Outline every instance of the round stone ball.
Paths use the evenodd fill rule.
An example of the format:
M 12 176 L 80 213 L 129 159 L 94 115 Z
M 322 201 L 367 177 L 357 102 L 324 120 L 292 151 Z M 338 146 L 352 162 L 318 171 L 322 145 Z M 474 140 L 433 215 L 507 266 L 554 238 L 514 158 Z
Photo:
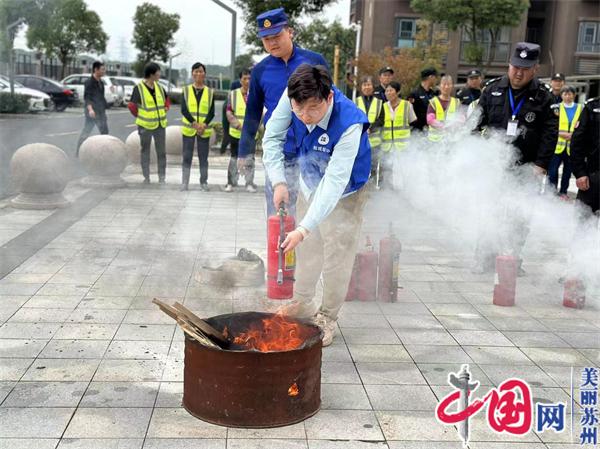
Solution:
M 127 149 L 126 145 L 119 139 L 113 136 L 107 135 L 96 135 L 88 138 L 82 143 L 79 153 L 79 159 L 89 175 L 95 177 L 118 178 L 125 168 L 128 162 Z
M 139 165 L 141 158 L 141 145 L 139 135 L 137 130 L 130 133 L 125 142 L 127 147 L 128 157 L 129 163 Z M 152 138 L 150 150 L 150 155 L 151 167 L 156 165 L 157 158 L 155 148 L 154 138 L 153 140 Z
M 166 129 L 166 153 L 169 155 L 176 155 L 181 157 L 182 155 L 183 140 L 182 137 L 182 126 L 168 126 Z

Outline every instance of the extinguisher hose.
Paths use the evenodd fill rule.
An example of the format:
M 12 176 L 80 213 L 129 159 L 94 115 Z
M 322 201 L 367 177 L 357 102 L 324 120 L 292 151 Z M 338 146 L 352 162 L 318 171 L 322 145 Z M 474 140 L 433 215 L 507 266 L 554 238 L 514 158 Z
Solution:
M 285 239 L 285 225 L 284 218 L 285 214 L 284 203 L 280 203 L 278 214 L 280 222 L 280 230 L 278 250 L 278 264 L 277 281 L 277 285 L 283 285 L 283 259 L 284 261 L 283 249 L 281 245 Z

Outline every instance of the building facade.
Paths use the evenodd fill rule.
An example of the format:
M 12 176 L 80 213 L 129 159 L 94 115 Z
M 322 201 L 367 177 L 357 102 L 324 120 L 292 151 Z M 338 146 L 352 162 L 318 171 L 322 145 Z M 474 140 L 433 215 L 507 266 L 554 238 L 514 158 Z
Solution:
M 544 77 L 556 72 L 561 72 L 567 75 L 600 75 L 600 0 L 531 0 L 529 10 L 524 13 L 518 26 L 501 30 L 495 49 L 495 56 L 487 73 L 488 77 L 505 73 L 512 44 L 521 41 L 528 41 L 540 44 L 542 48 L 539 76 Z M 350 22 L 361 21 L 361 51 L 370 52 L 377 52 L 388 46 L 395 48 L 410 47 L 414 45 L 417 21 L 421 17 L 410 8 L 410 0 L 352 0 L 350 8 Z M 444 70 L 461 81 L 469 70 L 475 67 L 464 60 L 464 48 L 468 40 L 462 30 L 447 33 L 449 48 Z M 487 33 L 483 35 L 485 61 L 490 50 L 490 45 Z

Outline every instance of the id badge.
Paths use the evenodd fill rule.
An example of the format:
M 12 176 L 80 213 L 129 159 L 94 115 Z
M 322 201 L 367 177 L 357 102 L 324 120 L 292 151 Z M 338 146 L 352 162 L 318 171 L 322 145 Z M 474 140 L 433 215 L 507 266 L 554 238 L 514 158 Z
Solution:
M 510 120 L 507 125 L 507 135 L 510 136 L 517 136 L 518 134 L 518 121 L 516 120 Z

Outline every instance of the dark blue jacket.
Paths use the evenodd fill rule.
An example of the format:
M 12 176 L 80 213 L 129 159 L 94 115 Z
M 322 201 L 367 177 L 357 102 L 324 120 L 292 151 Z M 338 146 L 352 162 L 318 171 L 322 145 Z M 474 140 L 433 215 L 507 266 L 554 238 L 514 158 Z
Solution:
M 297 67 L 304 63 L 328 66 L 323 56 L 317 53 L 295 46 L 291 57 L 286 64 L 281 58 L 277 58 L 270 55 L 266 57 L 254 67 L 252 71 L 244 121 L 238 152 L 238 157 L 244 157 L 255 152 L 255 138 L 263 112 L 263 107 L 266 108 L 264 123 L 266 124 L 279 101 L 284 91 L 287 87 L 288 79 Z M 295 145 L 290 130 L 284 149 L 287 158 L 295 154 Z

